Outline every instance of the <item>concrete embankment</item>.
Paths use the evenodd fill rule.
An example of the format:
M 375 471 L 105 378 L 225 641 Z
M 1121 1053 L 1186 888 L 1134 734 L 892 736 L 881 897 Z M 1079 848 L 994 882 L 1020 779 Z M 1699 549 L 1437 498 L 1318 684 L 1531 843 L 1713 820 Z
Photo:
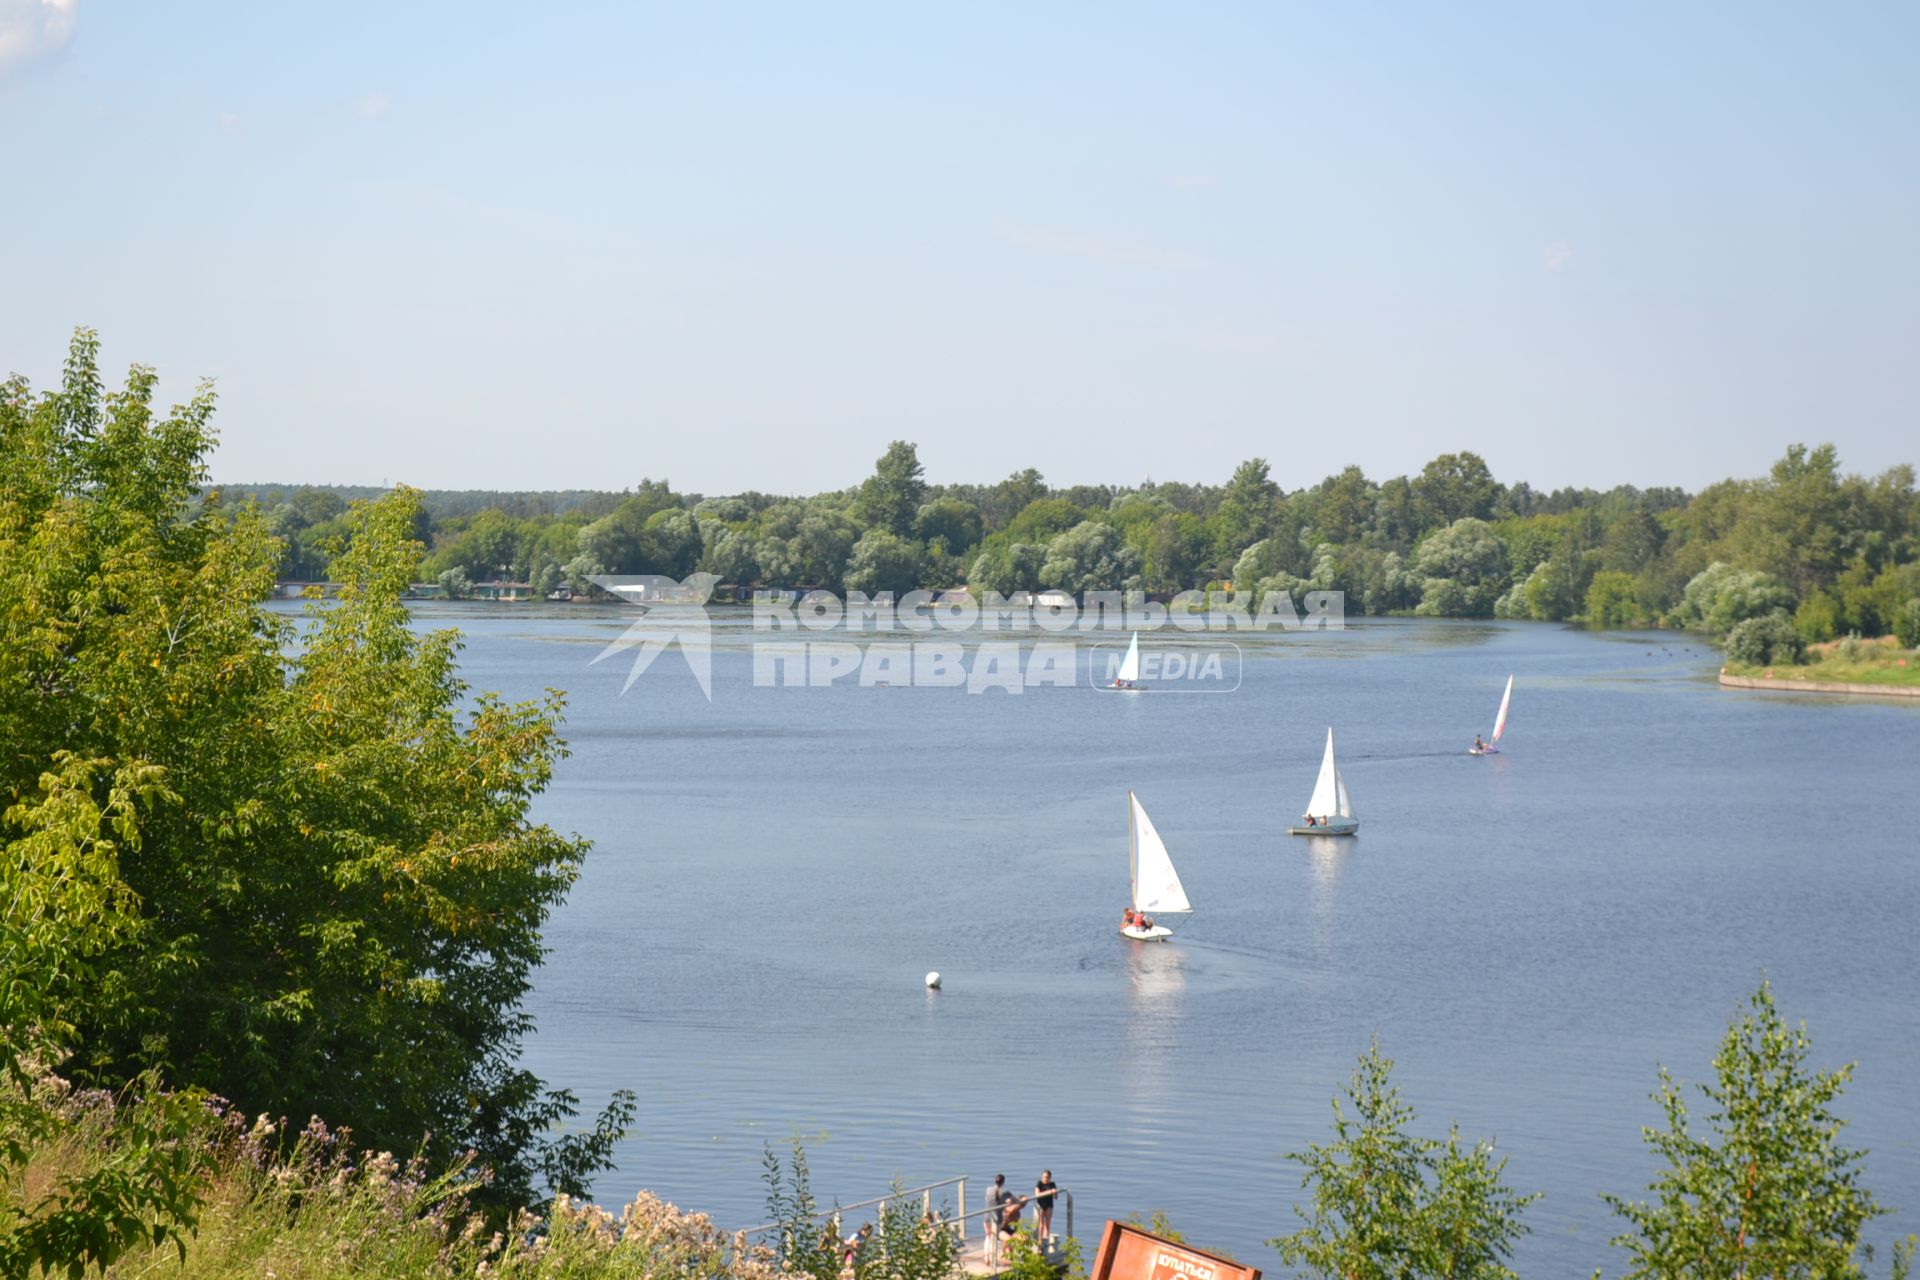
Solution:
M 1727 687 L 1773 691 L 1873 696 L 1877 697 L 1920 698 L 1920 687 L 1850 682 L 1817 681 L 1789 678 L 1770 678 L 1735 676 L 1722 672 L 1719 677 L 1719 683 Z

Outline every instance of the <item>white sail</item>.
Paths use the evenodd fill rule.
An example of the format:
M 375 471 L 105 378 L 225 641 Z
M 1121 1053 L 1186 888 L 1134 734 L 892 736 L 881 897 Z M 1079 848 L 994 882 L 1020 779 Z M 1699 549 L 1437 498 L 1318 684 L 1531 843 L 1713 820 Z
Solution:
M 1149 915 L 1192 912 L 1192 908 L 1174 868 L 1169 853 L 1137 797 L 1130 791 L 1130 841 L 1134 876 L 1133 906 Z
M 1139 678 L 1139 654 L 1138 635 L 1136 631 L 1132 635 L 1128 649 L 1117 673 L 1116 682 L 1135 683 Z
M 1336 765 L 1335 774 L 1335 786 L 1337 797 L 1337 806 L 1336 813 L 1338 817 L 1349 818 L 1355 816 L 1348 791 L 1343 777 Z
M 1322 764 L 1312 796 L 1305 811 L 1306 815 L 1320 817 L 1347 812 L 1343 783 L 1340 777 L 1335 759 L 1333 733 L 1330 726 Z
M 1492 733 L 1491 741 L 1496 743 L 1500 740 L 1507 723 L 1509 706 L 1513 684 L 1513 676 L 1510 674 L 1500 705 L 1495 724 Z

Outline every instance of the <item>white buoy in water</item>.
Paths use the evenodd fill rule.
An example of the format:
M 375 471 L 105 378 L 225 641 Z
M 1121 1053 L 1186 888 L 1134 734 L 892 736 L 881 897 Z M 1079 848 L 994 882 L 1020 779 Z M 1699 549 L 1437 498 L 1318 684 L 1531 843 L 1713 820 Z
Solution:
M 937 971 L 931 971 L 926 975 L 925 982 L 928 989 L 935 990 L 939 990 L 941 986 L 941 974 Z

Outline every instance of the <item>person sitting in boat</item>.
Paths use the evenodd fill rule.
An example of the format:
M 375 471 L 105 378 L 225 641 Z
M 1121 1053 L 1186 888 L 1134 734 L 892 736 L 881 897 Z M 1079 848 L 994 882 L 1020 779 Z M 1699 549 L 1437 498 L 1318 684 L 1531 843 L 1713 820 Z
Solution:
M 1318 825 L 1317 819 L 1312 815 L 1310 814 L 1306 816 L 1306 825 L 1309 827 L 1314 827 Z
M 1136 912 L 1134 922 L 1136 926 L 1142 930 L 1151 930 L 1155 927 L 1153 920 L 1143 912 Z
M 1476 734 L 1473 746 L 1473 751 L 1478 752 L 1485 752 L 1486 746 L 1480 735 Z
M 1130 906 L 1123 911 L 1123 928 L 1133 927 L 1137 921 L 1137 914 L 1134 908 Z

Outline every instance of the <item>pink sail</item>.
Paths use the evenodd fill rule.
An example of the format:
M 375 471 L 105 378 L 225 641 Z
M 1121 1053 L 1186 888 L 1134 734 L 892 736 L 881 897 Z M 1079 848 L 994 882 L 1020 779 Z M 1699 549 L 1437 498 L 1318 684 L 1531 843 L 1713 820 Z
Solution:
M 1500 705 L 1492 735 L 1491 741 L 1497 743 L 1500 739 L 1507 724 L 1509 707 L 1514 677 L 1510 674 Z

